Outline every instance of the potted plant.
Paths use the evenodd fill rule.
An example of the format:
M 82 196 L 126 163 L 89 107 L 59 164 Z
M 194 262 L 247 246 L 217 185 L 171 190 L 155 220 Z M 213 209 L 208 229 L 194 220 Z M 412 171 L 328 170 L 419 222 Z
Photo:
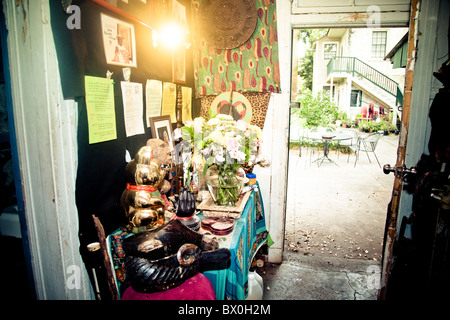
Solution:
M 342 121 L 342 126 L 345 128 L 350 128 L 352 125 L 352 120 L 351 120 L 348 118 L 346 118 L 346 119 Z
M 397 127 L 396 125 L 390 122 L 389 123 L 389 127 L 388 131 L 391 133 L 395 134 L 399 134 L 396 132 L 398 132 Z
M 341 126 L 345 128 L 348 127 L 348 120 L 347 113 L 344 111 L 339 111 L 338 114 L 336 122 L 336 124 L 340 123 L 340 127 Z
M 369 132 L 372 130 L 372 126 L 371 121 L 365 120 L 366 119 L 361 119 L 359 123 L 359 125 L 360 131 L 368 133 Z
M 357 114 L 355 117 L 354 125 L 356 129 L 357 127 L 358 129 L 359 123 L 361 120 L 362 116 L 361 114 Z
M 390 127 L 391 129 L 391 124 L 387 121 L 381 121 L 380 124 L 380 130 L 383 130 L 384 134 L 384 135 L 388 135 L 389 133 Z
M 380 130 L 381 123 L 378 121 L 371 121 L 371 132 L 376 132 Z

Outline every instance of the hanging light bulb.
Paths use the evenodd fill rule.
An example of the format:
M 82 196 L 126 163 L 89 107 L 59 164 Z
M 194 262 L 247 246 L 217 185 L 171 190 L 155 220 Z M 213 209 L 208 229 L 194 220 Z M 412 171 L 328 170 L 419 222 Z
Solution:
M 179 46 L 183 43 L 183 32 L 179 26 L 175 23 L 170 23 L 163 25 L 160 31 L 159 39 L 164 46 L 171 48 L 175 48 Z
M 179 47 L 184 46 L 186 50 L 190 48 L 191 44 L 189 31 L 186 23 L 178 23 L 171 14 L 170 10 L 171 10 L 170 2 L 166 0 L 161 0 L 161 9 L 157 19 L 156 28 L 152 30 L 152 35 L 153 45 L 155 48 L 160 44 L 165 47 L 173 49 Z

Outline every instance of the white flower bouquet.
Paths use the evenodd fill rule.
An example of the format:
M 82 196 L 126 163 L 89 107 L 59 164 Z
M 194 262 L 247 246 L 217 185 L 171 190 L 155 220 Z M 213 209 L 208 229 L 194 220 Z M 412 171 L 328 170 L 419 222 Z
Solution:
M 198 170 L 202 170 L 205 175 L 209 168 L 212 173 L 208 174 L 210 184 L 215 184 L 217 189 L 215 202 L 219 205 L 233 205 L 239 198 L 241 188 L 242 184 L 235 178 L 239 167 L 244 164 L 251 165 L 256 163 L 256 159 L 261 141 L 262 133 L 260 128 L 241 120 L 235 121 L 231 116 L 219 114 L 208 120 L 201 117 L 196 118 L 192 121 L 186 123 L 182 130 L 184 140 L 189 141 L 192 148 L 192 163 Z

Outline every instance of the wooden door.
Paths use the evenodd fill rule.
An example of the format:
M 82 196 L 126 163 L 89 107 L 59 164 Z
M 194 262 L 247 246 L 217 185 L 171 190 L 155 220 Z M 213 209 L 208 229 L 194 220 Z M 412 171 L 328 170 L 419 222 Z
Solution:
M 396 168 L 401 168 L 405 166 L 406 145 L 408 133 L 410 116 L 411 100 L 411 92 L 413 81 L 414 69 L 412 64 L 414 60 L 413 55 L 416 49 L 416 35 L 417 21 L 412 18 L 416 16 L 418 8 L 417 4 L 420 0 L 413 0 L 411 7 L 412 8 L 410 18 L 407 61 L 404 96 L 404 102 L 402 110 L 402 125 L 400 133 L 399 142 L 397 153 L 397 157 Z M 397 226 L 397 219 L 403 182 L 401 174 L 395 174 L 391 203 L 388 209 L 383 247 L 382 273 L 381 282 L 382 287 L 380 293 L 380 298 L 384 298 L 385 291 L 388 279 L 388 275 L 391 265 L 390 265 Z
M 394 258 L 393 253 L 394 245 L 399 233 L 399 222 L 412 211 L 413 194 L 402 193 L 404 183 L 402 179 L 405 171 L 417 164 L 422 154 L 428 154 L 428 143 L 430 128 L 428 117 L 429 107 L 438 88 L 433 78 L 433 74 L 447 57 L 448 33 L 448 4 L 444 1 L 436 0 L 430 1 L 412 0 L 411 5 L 409 32 L 408 53 L 406 74 L 402 126 L 397 155 L 397 163 L 393 169 L 396 175 L 393 188 L 392 197 L 388 210 L 383 248 L 380 299 L 385 299 Z

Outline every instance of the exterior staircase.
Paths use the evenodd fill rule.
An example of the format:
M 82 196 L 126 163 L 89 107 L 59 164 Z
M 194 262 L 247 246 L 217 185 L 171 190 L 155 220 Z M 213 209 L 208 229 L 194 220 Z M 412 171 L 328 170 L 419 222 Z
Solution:
M 352 73 L 352 81 L 357 85 L 377 98 L 393 109 L 397 106 L 403 105 L 403 94 L 397 82 L 355 57 L 350 57 L 336 56 L 331 58 L 327 66 L 327 75 L 329 76 L 334 73 Z
M 396 97 L 393 96 L 382 89 L 378 86 L 374 84 L 370 81 L 364 78 L 359 76 L 354 76 L 356 77 L 352 77 L 352 86 L 360 89 L 364 92 L 374 97 L 379 104 L 390 108 L 391 110 L 396 109 L 397 103 Z

